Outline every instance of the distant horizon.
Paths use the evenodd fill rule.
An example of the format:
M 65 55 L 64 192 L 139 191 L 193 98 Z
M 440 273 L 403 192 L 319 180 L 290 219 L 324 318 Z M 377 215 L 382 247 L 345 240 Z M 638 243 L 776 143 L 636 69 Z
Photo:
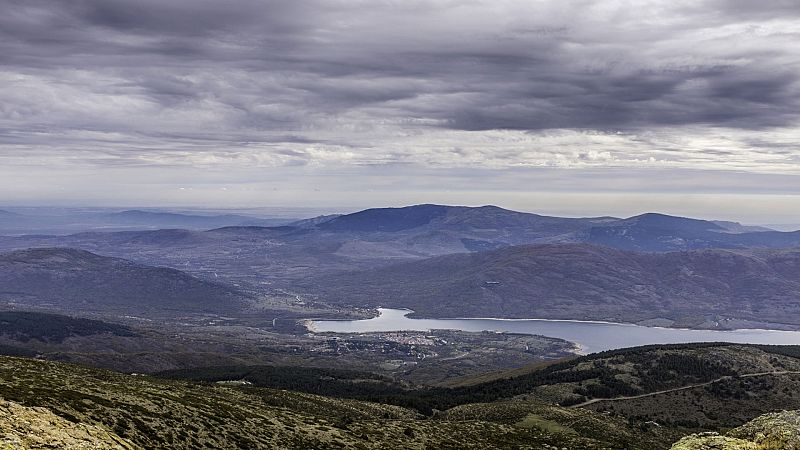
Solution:
M 728 217 L 691 215 L 659 210 L 645 210 L 629 214 L 586 214 L 552 213 L 535 210 L 518 209 L 495 204 L 452 204 L 432 202 L 420 202 L 422 203 L 369 206 L 364 207 L 356 206 L 305 207 L 301 206 L 229 206 L 153 205 L 31 205 L 0 204 L 0 210 L 32 215 L 58 211 L 78 213 L 85 213 L 109 211 L 129 211 L 136 210 L 167 213 L 212 215 L 233 214 L 249 215 L 258 218 L 271 218 L 304 219 L 332 214 L 350 214 L 369 209 L 394 208 L 401 208 L 428 204 L 455 207 L 473 207 L 494 206 L 508 210 L 545 216 L 571 218 L 595 218 L 606 217 L 624 219 L 645 214 L 661 214 L 671 216 L 712 221 L 722 221 L 737 222 L 743 225 L 771 227 L 778 231 L 791 231 L 800 230 L 800 217 L 792 221 L 781 222 L 749 221 Z
M 0 19 L 0 56 L 0 203 L 91 206 L 148 205 L 152 207 L 308 207 L 323 211 L 424 203 L 489 205 L 556 216 L 629 216 L 648 211 L 719 220 L 773 224 L 800 222 L 800 48 L 796 42 L 800 9 L 794 2 L 762 3 L 727 0 L 625 2 L 613 0 L 592 2 L 510 1 L 324 2 L 117 0 L 113 1 L 9 3 Z

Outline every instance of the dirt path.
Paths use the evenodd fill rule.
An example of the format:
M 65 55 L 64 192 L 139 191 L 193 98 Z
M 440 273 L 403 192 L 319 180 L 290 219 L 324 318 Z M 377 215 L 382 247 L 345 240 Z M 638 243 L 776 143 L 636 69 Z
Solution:
M 589 400 L 588 401 L 570 406 L 570 408 L 575 408 L 582 407 L 601 402 L 620 401 L 642 398 L 652 396 L 696 388 L 710 385 L 716 382 L 734 378 L 734 376 L 725 376 L 706 382 L 669 389 L 631 396 L 626 396 L 611 398 L 600 398 Z M 792 374 L 800 374 L 800 371 L 774 371 L 770 372 L 763 372 L 739 375 L 738 378 L 749 378 L 763 376 L 770 376 Z

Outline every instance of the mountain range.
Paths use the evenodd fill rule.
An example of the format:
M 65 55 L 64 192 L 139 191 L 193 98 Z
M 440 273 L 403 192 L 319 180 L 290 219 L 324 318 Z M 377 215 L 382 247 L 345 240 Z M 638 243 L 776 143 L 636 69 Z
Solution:
M 229 226 L 205 231 L 178 229 L 112 232 L 88 232 L 62 236 L 33 235 L 0 237 L 0 252 L 34 248 L 75 248 L 106 257 L 125 258 L 133 264 L 175 269 L 198 282 L 210 283 L 209 298 L 218 298 L 222 289 L 266 295 L 301 295 L 312 302 L 345 306 L 405 306 L 427 316 L 458 316 L 527 317 L 632 321 L 665 318 L 692 327 L 722 319 L 746 320 L 753 324 L 730 322 L 730 326 L 751 326 L 766 322 L 800 325 L 800 313 L 795 306 L 798 279 L 783 267 L 794 263 L 797 253 L 789 249 L 800 245 L 800 232 L 780 232 L 728 222 L 701 220 L 650 213 L 623 219 L 609 217 L 561 218 L 512 211 L 493 206 L 478 207 L 420 205 L 398 208 L 376 208 L 343 215 L 323 216 L 277 227 Z M 225 311 L 224 302 L 202 301 L 191 308 Z M 150 213 L 128 211 L 123 217 L 151 217 Z
M 33 214 L 12 212 L 0 209 L 0 233 L 17 235 L 30 234 L 63 234 L 92 231 L 155 230 L 169 228 L 177 228 L 193 230 L 205 230 L 228 226 L 276 226 L 290 223 L 295 219 L 265 218 L 234 214 L 190 214 L 156 210 L 128 210 L 112 212 L 98 211 L 67 211 L 46 209 Z
M 484 252 L 452 254 L 311 280 L 307 286 L 329 302 L 361 305 L 411 308 L 424 317 L 489 317 L 611 320 L 629 322 L 666 317 L 694 327 L 707 315 L 753 321 L 800 324 L 800 250 L 725 250 L 717 249 L 656 253 L 635 252 L 588 244 L 546 244 L 508 247 Z
M 570 342 L 539 336 L 446 330 L 338 335 L 310 332 L 301 323 L 309 317 L 367 317 L 376 306 L 407 307 L 426 317 L 485 317 L 607 320 L 700 328 L 800 328 L 800 232 L 782 232 L 730 222 L 701 220 L 651 213 L 631 217 L 559 218 L 486 207 L 419 205 L 309 218 L 279 226 L 245 223 L 240 216 L 224 216 L 225 226 L 202 231 L 215 220 L 162 212 L 126 211 L 102 219 L 135 228 L 179 222 L 202 229 L 166 229 L 0 237 L 0 339 L 0 353 L 31 358 L 0 356 L 0 448 L 10 439 L 34 448 L 46 438 L 52 448 L 70 442 L 102 448 L 587 448 L 652 448 L 699 449 L 734 443 L 742 448 L 791 448 L 798 445 L 798 412 L 759 414 L 800 407 L 800 352 L 797 347 L 715 344 L 657 345 L 576 356 Z
M 235 214 L 211 215 L 197 215 L 155 211 L 133 210 L 128 210 L 103 216 L 113 225 L 124 225 L 144 227 L 153 229 L 162 228 L 176 228 L 200 230 L 204 230 L 228 226 L 268 226 L 283 225 L 292 221 L 284 219 L 267 219 Z
M 382 242 L 391 241 L 402 245 L 409 254 L 443 254 L 461 251 L 479 251 L 513 245 L 536 243 L 591 243 L 623 249 L 643 251 L 668 251 L 713 248 L 782 247 L 800 245 L 800 232 L 779 232 L 764 227 L 743 225 L 738 222 L 701 220 L 655 213 L 648 213 L 624 219 L 611 217 L 569 218 L 545 216 L 508 210 L 494 206 L 471 207 L 426 204 L 397 208 L 375 208 L 344 215 L 323 216 L 293 224 L 323 235 L 338 236 L 352 236 L 363 242 Z

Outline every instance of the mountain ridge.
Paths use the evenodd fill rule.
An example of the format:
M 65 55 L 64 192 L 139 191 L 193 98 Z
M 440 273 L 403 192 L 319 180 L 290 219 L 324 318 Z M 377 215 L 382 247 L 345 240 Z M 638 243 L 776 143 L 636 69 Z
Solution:
M 9 252 L 0 254 L 0 298 L 4 303 L 52 308 L 56 310 L 75 311 L 100 311 L 106 313 L 110 311 L 137 313 L 148 311 L 152 313 L 224 312 L 243 307 L 247 299 L 245 295 L 220 284 L 204 281 L 172 268 L 154 267 L 119 258 L 103 256 L 84 250 L 68 248 L 35 248 Z
M 695 326 L 704 321 L 703 316 L 710 315 L 754 321 L 800 324 L 800 273 L 793 269 L 800 264 L 800 249 L 747 251 L 706 249 L 680 252 L 642 253 L 588 244 L 533 244 L 475 253 L 452 254 L 316 279 L 305 285 L 328 302 L 362 305 L 409 308 L 424 317 L 490 317 L 610 320 L 628 322 L 657 318 L 667 318 Z

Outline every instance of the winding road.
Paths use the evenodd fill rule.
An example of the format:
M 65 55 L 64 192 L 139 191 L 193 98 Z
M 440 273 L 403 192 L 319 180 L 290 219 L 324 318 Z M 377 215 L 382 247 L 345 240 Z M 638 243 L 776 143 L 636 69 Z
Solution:
M 767 376 L 800 374 L 800 371 L 773 371 L 771 372 L 762 372 L 738 375 L 739 376 L 725 376 L 706 382 L 684 386 L 676 388 L 657 391 L 631 396 L 626 396 L 610 398 L 600 398 L 592 399 L 582 403 L 571 405 L 570 408 L 575 408 L 584 407 L 595 403 L 604 402 L 620 401 L 636 399 L 668 393 L 697 388 L 713 384 L 713 383 L 734 378 L 750 378 L 762 376 Z

